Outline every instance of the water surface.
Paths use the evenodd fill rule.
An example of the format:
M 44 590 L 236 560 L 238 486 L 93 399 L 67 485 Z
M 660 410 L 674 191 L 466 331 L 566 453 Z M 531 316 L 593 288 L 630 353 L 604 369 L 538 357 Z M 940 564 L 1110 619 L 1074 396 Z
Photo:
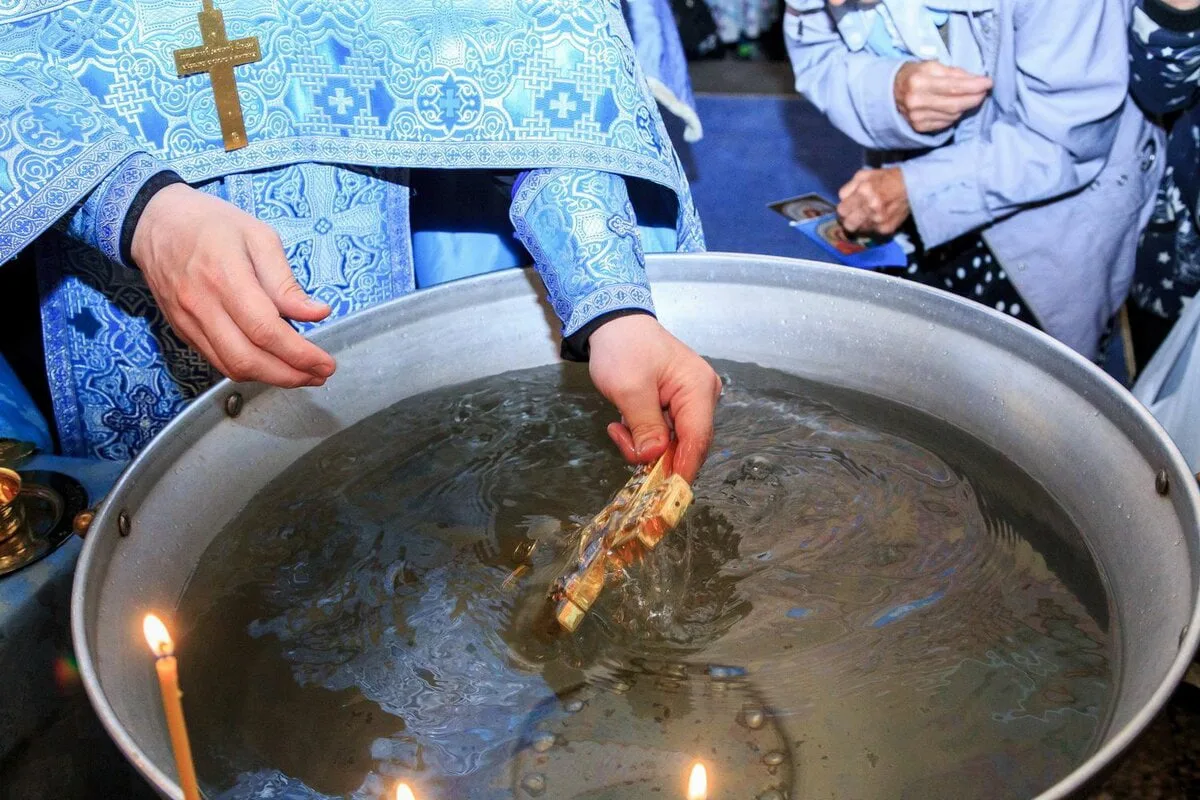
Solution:
M 696 500 L 683 523 L 622 585 L 611 587 L 575 637 L 542 636 L 545 591 L 571 548 L 571 533 L 630 477 L 603 432 L 613 413 L 578 370 L 555 367 L 512 373 L 404 401 L 324 443 L 269 485 L 210 546 L 181 603 L 183 680 L 199 772 L 208 791 L 228 797 L 376 797 L 404 778 L 425 798 L 683 798 L 688 766 L 699 757 L 709 766 L 713 798 L 946 798 L 1030 796 L 1055 782 L 1095 749 L 1112 700 L 1116 640 L 1104 587 L 1077 529 L 1041 487 L 993 450 L 912 410 L 750 366 L 717 363 L 727 380 L 713 453 L 695 484 Z M 505 581 L 533 544 L 531 570 L 506 588 Z

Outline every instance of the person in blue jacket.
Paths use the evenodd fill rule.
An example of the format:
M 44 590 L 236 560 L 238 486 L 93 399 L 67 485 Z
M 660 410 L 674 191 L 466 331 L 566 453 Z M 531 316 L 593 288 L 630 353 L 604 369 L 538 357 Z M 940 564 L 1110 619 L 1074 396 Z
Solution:
M 1130 0 L 789 0 L 784 29 L 799 91 L 844 133 L 869 150 L 869 164 L 840 190 L 838 212 L 848 232 L 881 235 L 905 233 L 913 249 L 905 276 L 966 296 L 1039 327 L 1091 359 L 1099 356 L 1102 338 L 1126 297 L 1132 276 L 1136 241 L 1159 177 L 1161 133 L 1128 98 L 1128 63 L 1124 57 Z
M 1129 31 L 1131 93 L 1146 113 L 1159 117 L 1169 130 L 1165 169 L 1151 217 L 1140 242 L 1129 310 L 1136 362 L 1144 367 L 1188 304 L 1200 290 L 1200 236 L 1196 233 L 1200 208 L 1200 0 L 1138 0 Z

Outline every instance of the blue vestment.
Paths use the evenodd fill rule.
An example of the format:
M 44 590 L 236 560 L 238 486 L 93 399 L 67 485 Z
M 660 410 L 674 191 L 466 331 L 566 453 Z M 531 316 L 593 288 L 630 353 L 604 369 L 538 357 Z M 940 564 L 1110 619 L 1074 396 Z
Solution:
M 42 297 L 46 356 L 61 451 L 71 456 L 128 459 L 215 376 L 208 364 L 170 332 L 136 268 L 121 259 L 122 223 L 135 195 L 149 178 L 166 170 L 266 221 L 279 232 L 300 284 L 341 316 L 426 286 L 534 260 L 567 336 L 600 314 L 623 308 L 654 309 L 643 265 L 643 250 L 701 250 L 702 235 L 679 159 L 673 151 L 617 0 L 577 3 L 561 0 L 224 0 L 218 3 L 229 38 L 258 37 L 262 60 L 235 69 L 249 145 L 229 152 L 224 149 L 208 76 L 176 77 L 174 51 L 200 45 L 196 0 L 0 0 L 0 263 L 33 245 Z M 494 171 L 522 174 L 511 200 L 488 193 L 477 176 Z M 439 195 L 461 185 L 475 186 L 458 209 Z M 685 82 L 672 95 L 690 102 Z

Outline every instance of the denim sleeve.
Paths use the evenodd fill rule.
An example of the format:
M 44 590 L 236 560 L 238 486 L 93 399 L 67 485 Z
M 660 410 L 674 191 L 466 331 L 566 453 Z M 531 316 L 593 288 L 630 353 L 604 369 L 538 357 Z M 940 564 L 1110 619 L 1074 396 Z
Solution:
M 1140 106 L 1149 114 L 1160 115 L 1189 108 L 1196 103 L 1200 77 L 1200 9 L 1185 12 L 1176 10 L 1160 0 L 1137 0 L 1129 32 L 1129 44 L 1131 79 L 1130 90 Z
M 95 248 L 112 261 L 129 266 L 122 247 L 122 234 L 127 216 L 141 188 L 154 176 L 169 171 L 161 162 L 143 153 L 130 155 L 97 186 L 65 221 L 65 230 L 67 234 Z
M 916 132 L 897 108 L 894 95 L 895 77 L 906 60 L 876 55 L 861 48 L 867 39 L 865 31 L 855 29 L 853 16 L 844 17 L 839 30 L 823 0 L 788 0 L 784 21 L 784 35 L 795 78 L 795 89 L 815 106 L 842 132 L 866 148 L 886 150 L 923 149 L 943 145 L 953 134 L 952 128 L 928 135 Z M 857 47 L 853 51 L 843 37 L 849 37 Z
M 533 258 L 535 267 L 545 286 L 556 315 L 561 319 L 563 337 L 569 337 L 599 316 L 615 311 L 635 309 L 653 313 L 654 309 L 637 222 L 623 177 L 615 174 L 585 169 L 549 168 L 521 173 L 514 187 L 510 214 L 517 236 Z
M 996 109 L 995 118 L 979 138 L 952 143 L 901 164 L 914 219 L 925 245 L 934 247 L 1035 204 L 1056 200 L 1084 187 L 1097 177 L 1106 162 L 1116 136 L 1129 86 L 1128 60 L 1112 57 L 1126 46 L 1126 0 L 1017 0 L 1016 86 L 1013 101 Z

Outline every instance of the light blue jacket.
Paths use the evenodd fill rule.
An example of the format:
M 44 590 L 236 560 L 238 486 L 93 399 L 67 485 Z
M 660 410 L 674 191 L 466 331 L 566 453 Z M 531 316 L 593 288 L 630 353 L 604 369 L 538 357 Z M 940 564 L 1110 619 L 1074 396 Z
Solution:
M 1132 276 L 1134 250 L 1162 171 L 1163 136 L 1128 98 L 1127 31 L 1131 0 L 941 0 L 930 5 L 947 14 L 948 46 L 908 0 L 883 0 L 908 52 L 990 76 L 995 86 L 981 107 L 950 129 L 929 136 L 915 132 L 896 108 L 892 86 L 903 59 L 870 47 L 876 14 L 861 7 L 840 12 L 836 25 L 823 0 L 788 0 L 785 34 L 796 77 L 796 88 L 848 136 L 873 151 L 878 164 L 901 164 L 915 221 L 925 245 L 932 247 L 978 229 L 1046 331 L 1086 356 L 1095 357 L 1102 330 L 1125 300 Z

